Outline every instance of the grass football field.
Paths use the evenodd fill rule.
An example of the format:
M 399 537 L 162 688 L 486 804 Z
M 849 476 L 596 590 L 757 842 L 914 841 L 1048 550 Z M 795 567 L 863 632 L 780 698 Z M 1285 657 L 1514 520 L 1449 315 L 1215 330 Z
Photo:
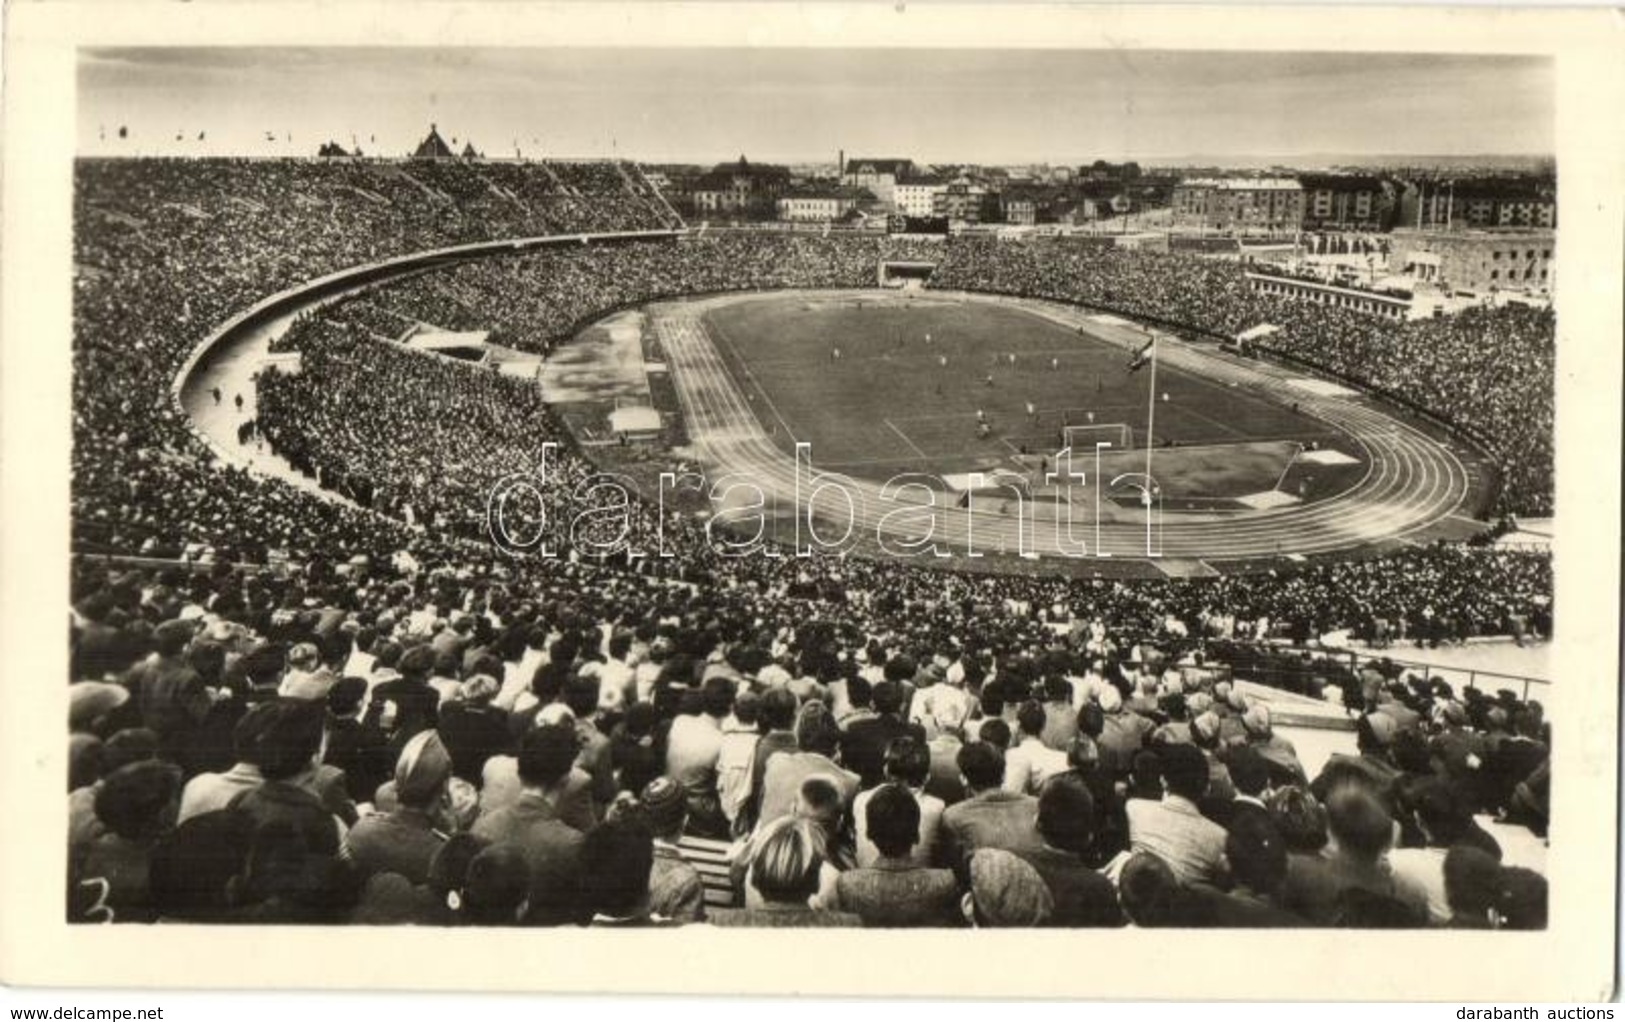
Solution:
M 943 475 L 1024 466 L 1020 454 L 1054 457 L 1063 424 L 1128 425 L 1136 454 L 1118 454 L 1108 468 L 1123 471 L 1143 460 L 1151 369 L 1127 372 L 1131 354 L 1118 344 L 1085 334 L 1016 307 L 922 296 L 909 298 L 878 293 L 871 297 L 798 295 L 726 305 L 706 312 L 705 324 L 730 371 L 775 442 L 788 452 L 798 440 L 809 443 L 814 466 L 880 481 L 907 472 Z M 1275 402 L 1162 365 L 1157 370 L 1156 442 L 1178 445 L 1156 450 L 1154 473 L 1170 499 L 1221 500 L 1283 487 L 1312 500 L 1354 482 L 1359 465 L 1316 468 L 1293 462 L 1297 442 L 1314 442 L 1358 456 L 1360 447 L 1326 424 L 1293 410 L 1289 395 Z M 990 425 L 987 437 L 978 435 L 978 410 Z

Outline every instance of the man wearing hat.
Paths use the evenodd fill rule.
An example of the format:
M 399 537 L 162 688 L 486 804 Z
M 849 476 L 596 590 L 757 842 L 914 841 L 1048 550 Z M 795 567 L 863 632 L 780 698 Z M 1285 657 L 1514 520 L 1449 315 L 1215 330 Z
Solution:
M 1273 731 L 1271 715 L 1267 705 L 1256 701 L 1241 715 L 1247 746 L 1263 759 L 1268 767 L 1272 786 L 1296 785 L 1306 787 L 1308 779 L 1293 743 Z
M 277 689 L 278 696 L 316 701 L 325 700 L 336 679 L 322 664 L 320 652 L 315 644 L 304 642 L 296 645 L 288 652 L 287 669 Z
M 1074 773 L 1059 775 L 1046 784 L 1039 798 L 1037 828 L 1044 846 L 1022 853 L 1022 858 L 1036 869 L 1051 892 L 1055 908 L 1046 925 L 1057 927 L 1118 927 L 1125 924 L 1112 882 L 1084 861 L 1095 842 L 1095 810 L 1093 798 L 1084 780 Z
M 371 815 L 358 821 L 348 834 L 345 847 L 356 870 L 363 877 L 386 872 L 398 874 L 414 884 L 426 883 L 433 858 L 448 836 L 441 831 L 441 810 L 452 775 L 451 756 L 436 731 L 428 730 L 411 737 L 401 751 L 394 774 L 394 794 L 398 806 L 391 812 Z
M 154 631 L 156 654 L 132 669 L 126 683 L 132 693 L 144 726 L 156 732 L 172 756 L 185 749 L 191 737 L 207 718 L 213 701 L 200 674 L 189 663 L 185 653 L 195 633 L 193 623 L 172 619 L 160 625 Z
M 481 784 L 485 763 L 494 756 L 505 754 L 513 747 L 508 715 L 494 706 L 493 701 L 500 691 L 502 682 L 490 674 L 476 674 L 460 684 L 456 697 L 440 707 L 438 731 L 452 758 L 454 775 L 476 785 Z
M 1002 849 L 984 848 L 975 852 L 968 862 L 969 890 L 962 902 L 965 918 L 976 928 L 1031 928 L 1045 925 L 1053 915 L 1054 899 L 1042 878 L 1032 866 L 1013 853 Z
M 1402 773 L 1392 759 L 1392 746 L 1400 730 L 1395 719 L 1383 712 L 1367 713 L 1356 720 L 1356 744 L 1359 754 L 1351 757 L 1345 753 L 1334 753 L 1311 784 L 1310 791 L 1324 804 L 1333 789 L 1346 781 L 1362 782 L 1387 802 L 1394 782 Z
M 681 922 L 702 922 L 705 915 L 704 889 L 701 878 L 695 867 L 684 859 L 679 843 L 687 817 L 687 794 L 680 782 L 668 777 L 659 777 L 645 786 L 639 798 L 642 813 L 653 836 L 653 866 L 648 883 L 650 911 L 656 915 Z

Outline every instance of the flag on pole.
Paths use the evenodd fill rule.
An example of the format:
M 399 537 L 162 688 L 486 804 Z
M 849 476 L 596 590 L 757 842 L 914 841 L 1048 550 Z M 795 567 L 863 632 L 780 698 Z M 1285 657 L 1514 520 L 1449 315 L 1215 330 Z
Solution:
M 1151 352 L 1155 344 L 1155 335 L 1137 350 L 1130 362 L 1127 364 L 1126 371 L 1133 374 L 1149 362 Z

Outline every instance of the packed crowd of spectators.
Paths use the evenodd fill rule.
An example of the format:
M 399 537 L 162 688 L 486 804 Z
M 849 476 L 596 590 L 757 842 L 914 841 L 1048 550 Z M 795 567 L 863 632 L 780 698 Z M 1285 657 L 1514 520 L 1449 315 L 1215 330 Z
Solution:
M 270 549 L 294 556 L 343 544 L 354 550 L 396 551 L 412 539 L 384 522 L 218 465 L 211 451 L 187 429 L 170 396 L 174 373 L 208 332 L 271 293 L 352 265 L 464 241 L 606 229 L 629 230 L 671 226 L 640 175 L 612 165 L 486 164 L 436 165 L 424 162 L 209 160 L 79 160 L 75 172 L 72 512 L 75 543 L 82 549 L 174 556 L 199 548 L 262 563 Z
M 1310 773 L 1270 715 L 1189 642 L 1133 642 L 1097 621 L 1026 631 L 979 613 L 959 635 L 809 606 L 786 593 L 646 585 L 565 563 L 544 574 L 449 561 L 430 564 L 315 563 L 289 576 L 219 567 L 206 574 L 76 568 L 70 700 L 70 920 L 88 922 L 144 921 L 465 925 L 651 925 L 943 927 L 1296 926 L 1544 927 L 1545 878 L 1503 863 L 1500 844 L 1475 816 L 1546 831 L 1551 732 L 1539 704 L 1366 669 L 1352 687 L 1358 746 Z
M 1195 791 L 1187 745 L 1201 749 L 1207 771 L 1257 775 L 1227 747 L 1261 714 L 1227 686 L 1237 643 L 1334 631 L 1434 642 L 1493 632 L 1550 632 L 1550 559 L 1540 554 L 1440 545 L 1371 560 L 1306 564 L 1263 575 L 1138 583 L 909 571 L 875 561 L 713 558 L 692 521 L 665 522 L 681 554 L 669 562 L 597 564 L 570 554 L 544 562 L 499 557 L 484 539 L 484 487 L 563 434 L 530 387 L 469 366 L 384 345 L 413 321 L 500 328 L 513 345 L 541 351 L 607 308 L 660 296 L 744 288 L 868 286 L 896 244 L 881 238 L 710 234 L 665 244 L 584 245 L 424 276 L 308 320 L 288 336 L 304 372 L 261 378 L 257 434 L 348 501 L 333 501 L 220 464 L 177 413 L 169 389 L 180 363 L 206 333 L 268 293 L 355 263 L 479 237 L 658 226 L 659 205 L 639 177 L 616 165 L 477 165 L 477 171 L 395 164 L 84 161 L 77 167 L 73 499 L 76 568 L 71 703 L 71 918 L 82 920 L 621 922 L 696 915 L 682 836 L 733 844 L 732 909 L 712 920 L 762 924 L 1195 925 L 1255 914 L 1259 900 L 1300 922 L 1373 924 L 1343 887 L 1381 887 L 1400 920 L 1456 848 L 1429 857 L 1419 887 L 1396 878 L 1417 829 L 1395 777 L 1444 778 L 1454 812 L 1490 812 L 1543 828 L 1545 732 L 1535 704 L 1383 688 L 1419 719 L 1365 706 L 1366 688 L 1338 678 L 1363 718 L 1362 762 L 1424 734 L 1431 759 L 1397 766 L 1362 799 L 1321 788 L 1310 812 L 1301 777 L 1271 779 L 1293 816 L 1324 820 L 1323 851 L 1300 865 L 1301 899 L 1251 869 L 1288 838 L 1287 816 L 1237 835 L 1213 790 Z M 1427 897 L 1431 922 L 1530 924 L 1532 881 L 1491 861 L 1456 862 L 1463 900 Z M 1477 762 L 1505 744 L 1529 754 L 1492 786 L 1448 776 L 1449 720 L 1466 712 Z M 1225 865 L 1199 880 L 1134 817 L 1195 821 L 1178 798 L 1205 809 L 1202 845 Z M 202 561 L 208 570 L 117 573 L 95 565 L 96 552 Z M 953 243 L 936 285 L 1007 290 L 1003 277 L 966 278 L 977 243 Z M 1412 836 L 1372 860 L 1373 807 Z M 593 471 L 566 443 L 554 465 L 563 488 Z M 1157 287 L 1155 272 L 1137 265 L 1112 287 Z M 657 524 L 639 504 L 635 530 Z
M 1249 292 L 1241 264 L 1176 253 L 1163 254 L 1079 245 L 1062 240 L 1008 241 L 968 238 L 955 240 L 930 282 L 931 286 L 1007 293 L 1083 303 L 1229 337 L 1266 322 L 1282 328 L 1263 342 L 1267 348 L 1398 397 L 1472 434 L 1499 459 L 1503 480 L 1498 511 L 1537 516 L 1552 513 L 1555 388 L 1555 318 L 1550 311 L 1514 305 L 1470 309 L 1453 316 L 1398 324 L 1346 309 Z

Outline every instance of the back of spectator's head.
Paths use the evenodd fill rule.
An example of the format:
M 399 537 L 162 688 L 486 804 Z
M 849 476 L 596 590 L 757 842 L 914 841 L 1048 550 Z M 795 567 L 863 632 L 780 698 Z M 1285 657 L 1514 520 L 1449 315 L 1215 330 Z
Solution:
M 97 818 L 115 834 L 130 841 L 154 840 L 173 825 L 178 811 L 183 774 L 177 766 L 157 760 L 142 760 L 119 768 L 106 776 L 96 794 L 94 808 Z
M 1088 736 L 1081 733 L 1072 738 L 1067 750 L 1067 761 L 1070 769 L 1078 771 L 1090 771 L 1098 767 L 1100 762 L 1100 754 L 1097 742 Z
M 1002 749 L 986 740 L 964 744 L 957 754 L 956 763 L 968 787 L 975 791 L 996 789 L 1002 785 L 1005 772 L 1005 757 Z
M 153 632 L 156 648 L 160 655 L 171 657 L 179 655 L 186 647 L 196 633 L 196 629 L 191 621 L 172 620 L 161 623 Z
M 760 723 L 769 730 L 790 730 L 796 723 L 798 704 L 795 694 L 785 687 L 770 688 L 763 696 L 759 713 Z
M 413 736 L 403 747 L 396 764 L 394 775 L 396 799 L 404 806 L 421 809 L 430 806 L 444 793 L 452 775 L 452 761 L 448 750 L 435 730 L 425 730 Z
M 365 679 L 352 676 L 339 678 L 328 691 L 326 699 L 327 712 L 335 718 L 351 718 L 358 715 L 367 692 L 368 686 Z
M 460 684 L 457 691 L 457 698 L 468 707 L 488 706 L 501 690 L 502 684 L 494 675 L 483 673 L 475 673 Z
M 69 739 L 68 791 L 72 791 L 93 784 L 102 776 L 102 760 L 103 744 L 101 740 L 93 735 L 81 733 L 72 733 Z
M 158 758 L 161 743 L 157 733 L 147 728 L 128 728 L 115 733 L 103 743 L 101 753 L 101 771 L 103 778 L 129 763 L 151 760 Z
M 435 655 L 431 647 L 424 645 L 416 645 L 403 652 L 397 664 L 397 670 L 406 678 L 413 681 L 425 681 L 433 671 L 435 663 Z
M 1216 713 L 1209 711 L 1198 715 L 1190 722 L 1189 729 L 1193 742 L 1202 749 L 1213 750 L 1218 747 L 1221 733 L 1221 720 Z
M 276 699 L 262 705 L 266 708 L 254 727 L 251 745 L 245 750 L 239 751 L 239 756 L 257 767 L 267 781 L 277 781 L 289 779 L 312 767 L 320 749 L 325 729 L 325 708 L 320 704 L 298 699 Z
M 804 779 L 798 790 L 795 810 L 798 815 L 816 823 L 833 833 L 840 823 L 844 805 L 839 788 L 830 777 L 820 774 L 815 774 Z
M 528 903 L 532 882 L 529 863 L 522 850 L 516 844 L 504 843 L 484 848 L 477 852 L 467 865 L 457 910 L 469 924 L 479 926 L 511 925 L 518 921 Z
M 1201 799 L 1207 792 L 1210 780 L 1210 773 L 1207 759 L 1199 749 L 1187 744 L 1175 743 L 1164 747 L 1158 754 L 1162 779 L 1168 792 L 1194 802 Z
M 568 776 L 579 751 L 578 740 L 573 728 L 561 724 L 536 727 L 523 735 L 519 744 L 517 764 L 520 779 L 526 786 L 553 787 Z
M 653 863 L 653 836 L 647 824 L 634 814 L 606 821 L 588 832 L 581 845 L 580 861 L 586 865 L 580 877 L 582 906 L 585 911 L 622 918 L 634 915 L 647 902 Z
M 929 747 L 915 738 L 907 735 L 889 741 L 885 751 L 884 766 L 885 777 L 916 787 L 923 786 L 929 777 L 931 756 Z
M 1363 862 L 1375 862 L 1387 849 L 1393 840 L 1393 822 L 1379 799 L 1365 784 L 1354 782 L 1341 785 L 1329 794 L 1327 802 L 1328 829 L 1340 849 Z
M 886 681 L 893 682 L 904 682 L 911 681 L 917 672 L 917 665 L 913 658 L 904 653 L 886 661 L 883 670 L 883 676 Z
M 874 704 L 874 688 L 867 679 L 860 675 L 847 679 L 846 686 L 846 694 L 847 700 L 854 708 L 863 709 L 872 708 Z
M 735 683 L 727 677 L 714 677 L 707 680 L 702 687 L 702 709 L 705 714 L 718 719 L 726 718 L 732 710 L 735 697 Z
M 161 918 L 185 921 L 211 922 L 232 907 L 245 872 L 255 830 L 251 816 L 239 809 L 225 809 L 192 816 L 158 841 L 152 852 L 147 879 L 154 908 Z
M 1235 880 L 1255 893 L 1268 896 L 1276 893 L 1285 880 L 1287 869 L 1287 848 L 1284 840 L 1272 822 L 1256 813 L 1242 813 L 1232 821 L 1226 840 L 1226 854 Z
M 1158 708 L 1171 722 L 1188 722 L 1188 708 L 1186 699 L 1183 693 L 1170 693 L 1161 697 L 1158 701 Z
M 1372 753 L 1386 750 L 1392 745 L 1399 730 L 1398 722 L 1388 713 L 1379 711 L 1363 715 L 1356 720 L 1356 741 L 1358 749 L 1363 753 Z
M 1062 775 L 1052 779 L 1045 784 L 1039 796 L 1037 824 L 1038 832 L 1048 844 L 1055 848 L 1082 855 L 1093 844 L 1095 820 L 1094 800 L 1087 786 L 1078 778 Z
M 1266 803 L 1271 817 L 1290 852 L 1310 854 L 1318 853 L 1327 843 L 1327 823 L 1324 809 L 1310 792 L 1296 786 L 1286 786 L 1272 791 Z
M 865 808 L 865 821 L 868 837 L 884 856 L 895 858 L 906 857 L 919 840 L 921 819 L 919 803 L 911 792 L 901 784 L 889 783 L 877 787 L 870 796 Z
M 795 726 L 795 735 L 798 747 L 803 751 L 832 756 L 838 747 L 841 733 L 827 707 L 820 700 L 812 700 L 800 707 Z
M 130 697 L 130 690 L 123 685 L 107 682 L 83 681 L 69 685 L 69 719 L 70 731 L 104 734 L 103 727 L 109 716 L 126 704 Z
M 651 830 L 655 836 L 664 838 L 681 833 L 687 818 L 687 791 L 683 781 L 661 775 L 642 787 L 638 800 Z
M 1456 792 L 1445 779 L 1437 777 L 1427 777 L 1411 788 L 1407 795 L 1407 801 L 1430 846 L 1448 848 L 1462 839 L 1472 825 L 1472 819 Z
M 1156 749 L 1144 748 L 1136 752 L 1131 760 L 1130 771 L 1131 777 L 1138 789 L 1143 792 L 1152 792 L 1160 790 L 1162 775 L 1162 763 Z
M 1415 728 L 1406 728 L 1395 731 L 1390 748 L 1390 755 L 1394 765 L 1404 772 L 1424 776 L 1430 775 L 1433 769 L 1431 760 L 1432 755 L 1427 738 L 1421 731 Z
M 882 714 L 896 714 L 901 710 L 903 703 L 903 689 L 900 684 L 890 681 L 883 681 L 873 687 L 873 707 L 876 712 Z
M 599 683 L 593 677 L 584 677 L 577 675 L 570 678 L 564 688 L 564 703 L 579 720 L 591 717 L 598 708 L 600 689 Z
M 1078 726 L 1081 733 L 1092 738 L 1099 738 L 1105 729 L 1105 713 L 1097 703 L 1090 701 L 1081 708 L 1078 713 Z
M 737 694 L 734 701 L 733 710 L 733 715 L 739 724 L 749 727 L 753 727 L 758 723 L 761 706 L 761 697 L 752 689 L 745 689 Z
M 1018 712 L 1017 719 L 1019 728 L 1024 735 L 1035 737 L 1040 736 L 1043 732 L 1046 720 L 1046 714 L 1042 704 L 1034 700 L 1028 700 L 1022 704 Z
M 984 721 L 978 730 L 978 740 L 996 747 L 1002 751 L 1007 750 L 1011 742 L 1011 730 L 1007 722 L 1000 718 L 994 717 Z
M 1548 883 L 1546 877 L 1526 867 L 1502 867 L 1500 880 L 1501 884 L 1500 909 L 1504 928 L 1516 930 L 1541 930 L 1546 928 L 1548 915 Z
M 823 844 L 810 821 L 791 816 L 778 818 L 767 825 L 756 843 L 749 870 L 751 883 L 765 900 L 773 903 L 805 905 L 807 901 L 819 888 L 821 871 L 824 861 Z
M 1145 928 L 1178 926 L 1177 905 L 1180 892 L 1179 882 L 1168 865 L 1160 858 L 1148 852 L 1136 852 L 1124 864 L 1119 879 L 1119 899 L 1124 912 L 1137 926 Z
M 968 862 L 969 892 L 973 910 L 973 920 L 978 926 L 1000 928 L 1041 926 L 1049 920 L 1054 910 L 1053 896 L 1040 874 L 1028 863 L 1010 851 L 996 848 L 981 848 L 972 853 Z
M 1230 749 L 1224 761 L 1236 789 L 1242 794 L 1262 799 L 1269 786 L 1269 773 L 1268 764 L 1258 752 L 1248 746 L 1240 746 Z
M 1448 849 L 1443 864 L 1445 892 L 1452 914 L 1457 917 L 1487 923 L 1491 909 L 1499 911 L 1502 891 L 1501 881 L 1502 867 L 1489 853 L 1478 847 L 1469 845 L 1458 845 Z

